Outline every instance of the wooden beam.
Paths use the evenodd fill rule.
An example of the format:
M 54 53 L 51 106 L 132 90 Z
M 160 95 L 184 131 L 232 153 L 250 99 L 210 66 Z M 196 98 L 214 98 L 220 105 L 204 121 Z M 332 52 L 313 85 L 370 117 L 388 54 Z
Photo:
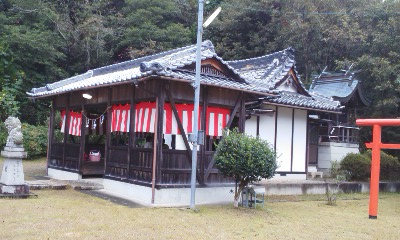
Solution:
M 47 175 L 48 173 L 48 169 L 50 159 L 51 161 L 52 146 L 54 139 L 53 140 L 54 132 L 54 122 L 55 114 L 54 103 L 55 105 L 54 97 L 51 101 L 50 118 L 48 128 L 48 138 L 47 153 L 46 172 Z
M 245 105 L 244 104 L 242 100 L 244 95 L 243 92 L 241 92 L 238 97 L 235 103 L 235 106 L 231 113 L 229 120 L 226 126 L 227 129 L 229 129 L 234 117 L 235 117 L 236 113 L 241 105 Z M 217 152 L 216 150 L 207 168 L 204 178 L 205 178 L 204 180 L 205 182 L 208 178 L 211 172 L 213 166 L 215 162 L 215 156 Z M 220 144 L 223 140 L 223 136 L 220 141 Z
M 155 131 L 154 148 L 156 152 L 156 164 L 157 162 L 156 171 L 156 183 L 159 184 L 161 183 L 161 169 L 163 161 L 162 147 L 163 143 L 163 130 L 164 114 L 165 92 L 165 87 L 163 83 L 162 82 L 159 92 L 156 103 L 156 112 L 157 110 L 156 118 L 157 122 L 156 123 Z
M 238 110 L 240 106 L 241 100 L 243 96 L 243 92 L 241 92 L 236 100 L 234 108 L 231 113 L 228 121 L 226 127 L 227 128 L 229 129 L 233 121 L 237 111 L 238 111 Z
M 191 166 L 192 160 L 192 152 L 191 152 L 189 143 L 187 137 L 177 110 L 174 98 L 172 96 L 168 87 L 166 85 L 165 90 L 166 94 L 170 102 L 171 106 L 172 109 L 177 122 L 178 127 L 182 135 L 186 149 L 188 160 Z M 196 179 L 198 180 L 200 179 L 200 175 L 198 171 L 198 169 L 196 169 Z
M 85 118 L 86 113 L 85 111 L 84 104 L 82 104 L 82 112 L 81 129 L 80 144 L 80 148 L 78 160 L 78 172 L 83 175 L 82 167 L 83 165 L 84 156 L 86 139 L 86 116 Z
M 135 117 L 136 117 L 135 110 L 136 108 L 135 103 L 135 99 L 136 89 L 135 85 L 132 85 L 131 89 L 132 93 L 130 96 L 130 127 L 129 125 L 130 130 L 128 134 L 129 134 L 128 150 L 127 166 L 126 179 L 129 179 L 131 161 L 133 145 L 135 144 L 135 139 L 134 128 L 136 120 Z
M 107 123 L 106 130 L 106 136 L 105 147 L 104 166 L 104 174 L 106 174 L 107 169 L 107 165 L 109 157 L 109 149 L 111 142 L 111 120 L 112 110 L 111 106 L 112 92 L 112 88 L 109 88 L 108 91 L 107 110 L 107 118 L 106 125 Z
M 246 116 L 245 109 L 245 98 L 243 97 L 244 95 L 242 91 L 241 95 L 242 97 L 240 102 L 240 106 L 239 123 L 239 132 L 244 133 L 245 129 L 245 120 Z
M 70 121 L 69 120 L 69 110 L 70 98 L 70 94 L 68 94 L 67 97 L 66 110 L 66 114 L 65 116 L 66 120 L 64 132 L 63 150 L 62 164 L 62 168 L 65 168 L 65 160 L 66 146 L 68 141 L 69 125 Z
M 208 87 L 206 86 L 204 86 L 202 92 L 201 90 L 203 97 L 202 95 L 203 101 L 203 113 L 201 116 L 201 127 L 204 131 L 206 127 L 207 114 L 208 100 Z M 200 156 L 201 156 L 199 164 L 200 166 L 200 174 L 201 178 L 199 180 L 200 183 L 203 184 L 205 183 L 205 167 L 206 149 L 206 145 L 205 143 L 202 145 L 200 145 Z M 206 142 L 206 138 L 204 135 L 204 139 Z

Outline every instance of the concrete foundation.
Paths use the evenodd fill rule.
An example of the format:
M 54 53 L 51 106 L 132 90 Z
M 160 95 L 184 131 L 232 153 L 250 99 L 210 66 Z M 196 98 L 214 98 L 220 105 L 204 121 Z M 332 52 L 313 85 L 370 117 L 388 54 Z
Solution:
M 69 172 L 56 169 L 50 168 L 48 168 L 48 176 L 51 178 L 59 180 L 81 180 L 83 176 L 77 173 Z
M 152 191 L 151 187 L 141 186 L 107 179 L 103 179 L 103 185 L 105 190 L 116 195 L 145 205 L 160 206 L 188 206 L 190 203 L 190 188 L 181 188 L 159 189 L 160 190 L 155 189 L 154 204 L 152 204 Z M 212 187 L 202 188 L 196 188 L 195 204 L 206 204 L 226 202 L 233 202 L 234 196 L 234 187 Z
M 279 182 L 275 183 L 271 182 L 269 183 L 263 184 L 266 189 L 266 195 L 294 195 L 317 194 L 325 194 L 325 182 Z M 346 193 L 368 193 L 370 188 L 369 187 L 369 183 L 365 182 L 361 183 L 353 183 L 347 182 L 341 184 L 340 187 L 341 190 Z M 379 188 L 381 192 L 400 192 L 400 182 L 380 182 Z M 330 183 L 329 182 L 329 186 L 336 187 L 336 184 Z

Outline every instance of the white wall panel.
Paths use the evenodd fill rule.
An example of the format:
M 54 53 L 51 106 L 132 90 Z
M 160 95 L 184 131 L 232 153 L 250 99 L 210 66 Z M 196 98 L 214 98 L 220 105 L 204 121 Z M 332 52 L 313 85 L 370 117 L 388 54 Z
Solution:
M 251 118 L 246 120 L 245 123 L 245 130 L 246 134 L 256 137 L 257 135 L 257 116 L 252 115 Z
M 289 172 L 291 169 L 291 160 L 292 138 L 292 114 L 293 110 L 290 108 L 278 107 L 277 115 L 277 119 L 276 150 L 279 157 L 278 160 L 279 168 L 277 169 L 278 173 L 280 171 Z
M 274 147 L 275 137 L 275 112 L 271 112 L 271 113 L 264 114 L 260 116 L 260 121 L 259 134 L 261 139 L 266 140 L 270 143 L 272 147 Z M 263 109 L 270 109 L 276 111 L 276 107 L 274 106 L 270 106 L 266 105 L 268 106 L 263 107 Z
M 306 146 L 307 132 L 307 111 L 305 110 L 295 109 L 294 116 L 293 140 L 293 156 L 292 171 L 295 172 L 305 172 L 306 156 L 306 152 L 307 144 Z

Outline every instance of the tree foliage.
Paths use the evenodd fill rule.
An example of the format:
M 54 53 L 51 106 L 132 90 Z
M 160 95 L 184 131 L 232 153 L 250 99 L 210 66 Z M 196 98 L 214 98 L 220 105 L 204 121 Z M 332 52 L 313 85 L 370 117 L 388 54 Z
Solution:
M 236 183 L 234 200 L 235 198 L 235 205 L 239 199 L 240 193 L 244 187 L 253 182 L 257 182 L 263 179 L 268 179 L 273 177 L 276 169 L 277 169 L 276 154 L 267 141 L 238 132 L 237 128 L 233 130 L 225 132 L 223 140 L 218 144 L 215 159 L 215 164 L 219 171 L 224 175 L 233 178 Z
M 0 41 L 0 121 L 4 121 L 8 116 L 18 116 L 20 112 L 20 103 L 22 96 L 22 88 L 23 72 L 17 69 L 13 62 L 13 59 L 7 47 L 3 46 Z
M 1 116 L 18 112 L 22 121 L 34 124 L 44 123 L 48 110 L 49 102 L 32 103 L 26 99 L 24 93 L 33 87 L 37 87 L 102 66 L 195 43 L 197 22 L 197 0 L 115 0 L 85 1 L 63 0 L 56 1 L 44 0 L 0 0 L 0 42 L 1 90 L 7 93 L 0 111 Z M 353 64 L 353 70 L 361 70 L 358 76 L 363 82 L 368 97 L 373 105 L 364 112 L 362 117 L 376 117 L 385 118 L 398 116 L 400 57 L 400 1 L 394 0 L 332 0 L 326 1 L 312 0 L 212 0 L 205 5 L 204 18 L 210 15 L 218 5 L 222 7 L 222 12 L 204 32 L 203 39 L 212 39 L 218 54 L 227 60 L 249 58 L 281 50 L 290 46 L 295 48 L 296 64 L 297 70 L 306 86 L 311 83 L 314 75 L 320 73 L 326 66 L 328 71 L 340 70 Z M 394 129 L 384 130 L 383 141 L 399 137 L 400 132 Z

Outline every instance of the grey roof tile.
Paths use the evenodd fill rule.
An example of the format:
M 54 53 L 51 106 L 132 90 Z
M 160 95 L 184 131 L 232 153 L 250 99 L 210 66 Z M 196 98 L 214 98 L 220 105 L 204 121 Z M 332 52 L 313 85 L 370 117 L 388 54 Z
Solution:
M 214 47 L 210 41 L 206 41 L 202 43 L 202 60 L 214 58 L 220 61 L 237 76 L 236 80 L 221 76 L 202 74 L 200 78 L 201 84 L 235 89 L 254 93 L 262 95 L 278 95 L 270 102 L 292 106 L 296 106 L 324 110 L 329 110 L 338 109 L 336 105 L 337 103 L 322 97 L 318 98 L 285 92 L 280 92 L 275 89 L 277 84 L 286 77 L 290 69 L 293 68 L 295 63 L 293 53 L 293 49 L 289 48 L 272 54 L 260 57 L 242 60 L 232 61 L 225 61 L 215 53 Z M 194 83 L 195 79 L 195 72 L 181 69 L 196 62 L 196 45 L 183 47 L 161 53 L 91 70 L 83 74 L 53 83 L 40 88 L 33 88 L 31 92 L 26 94 L 33 98 L 49 96 L 82 89 L 118 84 L 141 79 L 148 76 L 163 76 Z
M 316 94 L 331 98 L 344 103 L 348 102 L 356 92 L 358 92 L 362 102 L 367 106 L 371 103 L 364 96 L 361 89 L 361 81 L 355 78 L 354 74 L 346 72 L 347 73 L 326 73 L 322 74 L 314 79 L 310 87 L 309 92 L 315 95 Z

